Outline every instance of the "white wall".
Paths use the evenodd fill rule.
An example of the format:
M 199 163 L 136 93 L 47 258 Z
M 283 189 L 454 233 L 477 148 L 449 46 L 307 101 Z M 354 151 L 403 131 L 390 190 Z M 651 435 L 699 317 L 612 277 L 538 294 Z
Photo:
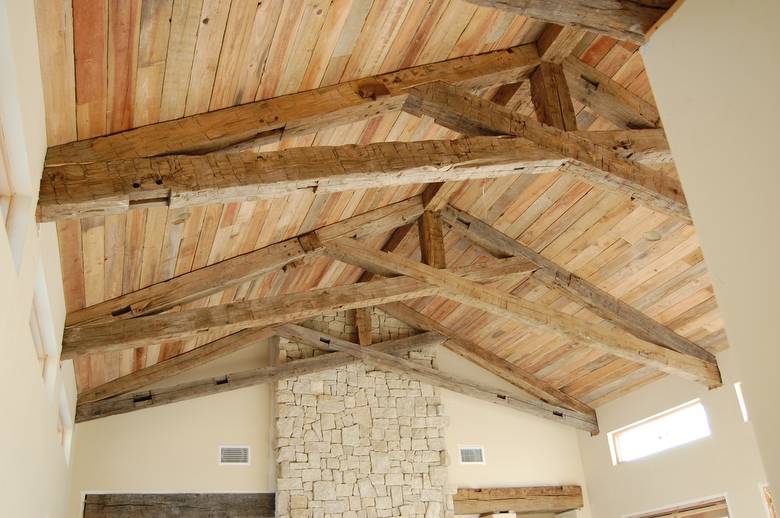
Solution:
M 739 379 L 732 351 L 726 350 L 718 356 L 724 380 L 723 387 L 711 391 L 700 385 L 672 377 L 662 379 L 596 409 L 602 434 L 595 437 L 580 436 L 580 447 L 587 480 L 592 514 L 601 518 L 616 518 L 671 507 L 678 504 L 701 501 L 709 497 L 726 495 L 732 518 L 766 518 L 760 488 L 766 481 L 751 424 L 743 422 L 733 386 Z M 692 400 L 700 398 L 707 412 L 712 433 L 710 437 L 638 460 L 613 466 L 607 436 L 609 432 Z
M 65 426 L 71 420 L 74 406 L 75 383 L 70 362 L 60 369 L 58 359 L 65 312 L 55 225 L 35 225 L 34 207 L 46 144 L 46 138 L 33 2 L 0 0 L 0 120 L 5 138 L 5 150 L 18 196 L 14 199 L 13 221 L 0 221 L 0 383 L 2 422 L 0 429 L 0 498 L 3 516 L 36 517 L 65 517 L 68 477 L 67 453 L 58 436 L 58 415 L 62 412 Z M 44 380 L 29 327 L 34 294 L 37 298 L 45 336 L 52 356 L 48 379 Z
M 73 454 L 73 468 L 69 507 L 71 516 L 80 516 L 84 493 L 97 493 L 264 492 L 274 491 L 270 435 L 271 425 L 271 386 L 267 384 L 77 424 Z M 166 381 L 166 385 L 255 368 L 267 364 L 268 351 L 265 343 L 261 343 Z M 222 445 L 250 446 L 250 466 L 218 466 L 218 448 Z
M 445 415 L 450 416 L 450 425 L 446 431 L 446 442 L 450 460 L 449 483 L 456 487 L 500 487 L 573 484 L 582 486 L 586 493 L 585 477 L 578 447 L 578 435 L 588 436 L 588 434 L 551 421 L 448 391 L 441 390 Z M 443 371 L 456 374 L 462 379 L 489 385 L 513 393 L 512 386 L 444 348 L 440 348 L 436 365 Z M 459 465 L 458 447 L 480 444 L 485 447 L 486 465 Z M 586 506 L 578 515 L 583 518 L 590 517 L 586 496 Z
M 780 375 L 780 328 L 776 323 L 780 312 L 780 277 L 776 271 L 780 254 L 780 202 L 780 170 L 776 155 L 780 137 L 777 124 L 780 119 L 780 31 L 776 28 L 780 15 L 780 2 L 773 0 L 686 0 L 674 16 L 653 36 L 643 53 L 648 73 L 702 245 L 728 335 L 742 369 L 744 390 L 752 403 L 752 416 L 767 473 L 776 495 L 780 494 Z

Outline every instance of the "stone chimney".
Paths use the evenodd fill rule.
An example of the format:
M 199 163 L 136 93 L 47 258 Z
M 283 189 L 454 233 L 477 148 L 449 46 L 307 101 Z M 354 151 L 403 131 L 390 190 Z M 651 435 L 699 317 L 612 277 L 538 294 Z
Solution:
M 437 388 L 399 374 L 375 369 L 361 361 L 346 366 L 279 381 L 276 386 L 276 445 L 277 479 L 276 516 L 280 518 L 381 518 L 394 516 L 436 518 L 453 516 L 452 498 L 447 489 L 447 457 L 444 434 L 447 423 Z M 341 338 L 357 341 L 351 313 L 339 312 L 308 322 L 306 326 Z M 372 313 L 372 339 L 377 342 L 415 334 L 408 326 L 375 309 Z M 326 353 L 304 345 L 282 339 L 279 345 L 279 362 L 287 361 Z M 434 360 L 435 350 L 409 352 L 409 358 L 430 366 Z

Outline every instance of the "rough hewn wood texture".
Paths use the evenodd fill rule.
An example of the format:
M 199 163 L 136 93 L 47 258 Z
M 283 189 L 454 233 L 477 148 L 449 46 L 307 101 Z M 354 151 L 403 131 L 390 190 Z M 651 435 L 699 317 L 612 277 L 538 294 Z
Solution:
M 357 308 L 354 310 L 355 326 L 357 328 L 358 342 L 361 346 L 366 346 L 371 345 L 372 341 L 371 331 L 372 329 L 371 315 L 370 308 Z
M 530 81 L 532 98 L 538 122 L 554 127 L 563 131 L 575 131 L 577 127 L 576 117 L 566 79 L 561 64 L 542 62 L 532 75 Z
M 484 514 L 504 512 L 514 512 L 519 514 L 540 513 L 558 513 L 581 508 L 583 504 L 582 491 L 580 486 L 542 486 L 540 487 L 490 488 L 472 489 L 459 489 L 453 497 L 453 501 L 456 514 Z
M 292 263 L 303 262 L 318 256 L 321 252 L 320 242 L 344 236 L 364 237 L 402 226 L 415 220 L 422 212 L 421 198 L 417 196 L 406 200 L 357 215 L 316 229 L 316 239 L 309 233 L 275 243 L 252 252 L 221 261 L 205 267 L 68 314 L 66 321 L 66 327 L 91 323 L 106 322 L 161 312 L 261 276 L 265 273 L 283 268 Z
M 583 320 L 544 306 L 537 305 L 489 286 L 479 285 L 466 278 L 413 261 L 396 254 L 373 250 L 353 239 L 343 238 L 329 242 L 326 246 L 326 253 L 338 259 L 379 273 L 392 272 L 410 277 L 439 289 L 441 294 L 446 297 L 498 316 L 514 320 L 524 325 L 541 326 L 579 343 L 601 349 L 608 353 L 713 387 L 722 384 L 717 366 L 694 357 L 680 353 L 638 338 L 621 329 L 591 324 Z
M 405 276 L 392 278 L 337 287 L 320 289 L 202 308 L 191 309 L 175 313 L 142 316 L 130 319 L 66 328 L 63 338 L 62 359 L 69 359 L 88 354 L 126 349 L 165 339 L 180 339 L 214 331 L 227 332 L 304 320 L 329 311 L 353 309 L 438 294 L 439 288 Z M 514 258 L 510 261 L 486 265 L 478 265 L 452 269 L 452 273 L 479 282 L 486 282 L 511 273 L 526 272 L 535 268 L 528 260 Z M 395 274 L 390 270 L 381 272 Z
M 540 59 L 552 63 L 560 63 L 571 54 L 584 36 L 584 32 L 579 28 L 572 26 L 564 26 L 553 24 L 548 24 L 536 43 Z
M 563 68 L 572 97 L 584 105 L 592 109 L 619 127 L 636 129 L 657 127 L 660 123 L 660 115 L 655 105 L 641 98 L 622 86 L 604 73 L 574 57 L 570 56 L 563 61 Z
M 83 518 L 136 518 L 140 516 L 147 518 L 168 518 L 172 516 L 185 516 L 189 518 L 273 518 L 275 510 L 275 493 L 242 493 L 208 494 L 89 494 L 85 496 Z
M 594 32 L 607 35 L 617 39 L 626 40 L 640 45 L 645 42 L 645 35 L 672 4 L 674 0 L 467 0 L 479 5 L 501 9 L 523 16 L 561 25 L 571 25 Z
M 293 377 L 342 366 L 354 361 L 354 356 L 342 351 L 328 354 L 256 369 L 227 374 L 219 377 L 209 378 L 139 393 L 130 393 L 99 401 L 77 405 L 76 422 L 80 422 L 162 405 L 275 381 L 282 378 Z M 434 333 L 427 333 L 381 343 L 363 349 L 372 349 L 394 355 L 401 355 L 413 350 L 440 344 L 446 338 Z
M 320 348 L 334 349 L 348 354 L 381 369 L 389 370 L 426 383 L 471 397 L 499 405 L 508 407 L 560 423 L 565 424 L 594 433 L 599 433 L 595 414 L 589 415 L 563 407 L 546 403 L 538 399 L 522 398 L 478 383 L 462 381 L 454 376 L 420 364 L 412 360 L 397 357 L 372 348 L 366 348 L 330 335 L 295 325 L 283 325 L 278 328 L 280 335 L 291 340 Z
M 424 263 L 437 268 L 446 268 L 445 251 L 443 240 L 442 222 L 439 213 L 426 210 L 421 216 L 419 220 L 418 230 L 420 241 L 420 247 L 422 259 Z
M 102 214 L 122 213 L 133 207 L 166 205 L 175 208 L 211 203 L 279 197 L 306 190 L 319 194 L 380 187 L 544 173 L 556 170 L 569 161 L 563 149 L 543 149 L 523 139 L 474 138 L 459 140 L 381 143 L 364 145 L 296 148 L 275 152 L 216 153 L 206 156 L 173 156 L 45 167 L 38 208 L 41 221 Z
M 142 127 L 116 134 L 52 147 L 47 152 L 46 165 L 77 164 L 111 160 L 188 153 L 202 153 L 220 149 L 253 139 L 270 131 L 283 130 L 286 137 L 302 135 L 324 128 L 361 120 L 388 110 L 398 109 L 403 100 L 395 97 L 408 87 L 436 80 L 461 84 L 470 87 L 484 87 L 521 80 L 539 63 L 535 45 L 524 45 L 518 47 L 408 68 L 394 72 L 282 96 Z
M 495 135 L 512 135 L 525 138 L 552 153 L 570 158 L 562 170 L 579 176 L 595 185 L 627 194 L 635 201 L 661 212 L 679 217 L 690 223 L 690 216 L 680 182 L 677 177 L 624 158 L 613 150 L 590 141 L 586 132 L 570 133 L 537 122 L 454 86 L 442 83 L 433 83 L 410 89 L 412 95 L 405 109 L 411 113 L 430 116 L 439 124 L 459 132 L 469 134 L 490 132 Z
M 715 356 L 701 347 L 660 324 L 640 311 L 625 303 L 584 279 L 568 271 L 564 268 L 471 215 L 452 207 L 447 207 L 443 212 L 443 217 L 453 228 L 498 257 L 520 256 L 532 261 L 540 267 L 532 276 L 552 288 L 560 290 L 568 296 L 605 319 L 646 341 L 658 344 L 681 353 L 693 356 L 717 366 Z

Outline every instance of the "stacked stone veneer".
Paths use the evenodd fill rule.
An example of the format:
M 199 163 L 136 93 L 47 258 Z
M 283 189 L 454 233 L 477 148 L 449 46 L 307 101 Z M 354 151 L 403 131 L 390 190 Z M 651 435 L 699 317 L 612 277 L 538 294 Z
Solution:
M 347 366 L 277 382 L 276 391 L 276 449 L 277 473 L 276 516 L 296 518 L 366 518 L 400 516 L 435 518 L 452 515 L 452 499 L 447 487 L 447 457 L 443 435 L 448 420 L 443 414 L 438 389 L 394 373 L 378 370 L 360 361 Z M 305 325 L 343 338 L 353 339 L 356 332 L 350 313 L 343 312 L 325 316 Z M 372 314 L 374 342 L 415 334 L 413 330 L 375 309 Z M 280 362 L 321 354 L 307 346 L 281 339 Z M 431 366 L 435 350 L 410 352 L 409 358 Z

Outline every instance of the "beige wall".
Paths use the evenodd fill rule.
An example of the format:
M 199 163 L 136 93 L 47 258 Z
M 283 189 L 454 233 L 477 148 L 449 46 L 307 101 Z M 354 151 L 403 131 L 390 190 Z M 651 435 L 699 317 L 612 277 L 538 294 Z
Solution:
M 446 432 L 447 449 L 450 458 L 449 483 L 456 487 L 498 487 L 571 484 L 581 485 L 586 492 L 585 478 L 578 445 L 578 435 L 589 435 L 569 427 L 511 409 L 442 390 L 442 399 L 445 415 L 450 416 L 450 425 Z M 437 363 L 441 370 L 456 374 L 463 379 L 490 385 L 513 393 L 511 385 L 449 351 L 441 347 Z M 484 445 L 486 465 L 459 465 L 458 447 L 471 445 Z M 590 514 L 587 507 L 578 513 L 581 518 L 588 518 Z
M 36 226 L 34 218 L 34 202 L 46 147 L 42 92 L 37 50 L 33 2 L 0 0 L 0 120 L 5 138 L 5 151 L 18 197 L 14 199 L 13 221 L 0 221 L 0 391 L 3 395 L 0 440 L 4 446 L 0 454 L 0 498 L 3 516 L 64 518 L 68 481 L 67 453 L 58 436 L 58 416 L 62 413 L 65 426 L 69 426 L 74 406 L 74 381 L 71 363 L 59 368 L 58 356 L 65 313 L 56 232 L 53 225 Z M 29 324 L 35 296 L 51 358 L 48 378 L 43 379 Z
M 780 141 L 777 124 L 780 119 L 780 31 L 776 28 L 780 15 L 780 2 L 767 0 L 686 0 L 676 14 L 655 34 L 643 52 L 652 85 L 702 245 L 730 341 L 743 373 L 743 382 L 767 473 L 776 495 L 780 493 L 780 377 L 777 373 L 780 362 L 780 276 L 776 273 L 780 251 L 780 202 L 780 169 L 775 155 Z
M 580 444 L 593 515 L 602 518 L 617 518 L 669 507 L 679 504 L 705 500 L 710 497 L 726 495 L 732 518 L 760 518 L 766 516 L 759 487 L 766 482 L 751 423 L 743 422 L 733 386 L 739 379 L 732 351 L 726 351 L 718 357 L 724 378 L 724 386 L 711 391 L 697 384 L 671 377 L 660 380 L 598 408 L 597 412 L 602 433 L 596 437 L 580 436 Z M 609 432 L 689 401 L 700 397 L 706 410 L 712 433 L 711 437 L 632 462 L 613 465 L 607 438 Z
M 72 483 L 69 506 L 70 516 L 79 516 L 84 493 L 139 492 L 269 492 L 275 490 L 270 449 L 271 411 L 271 386 L 266 384 L 78 424 L 74 441 Z M 267 346 L 261 343 L 169 380 L 166 384 L 176 383 L 259 367 L 267 363 Z M 250 446 L 250 466 L 219 466 L 217 449 L 222 445 Z

